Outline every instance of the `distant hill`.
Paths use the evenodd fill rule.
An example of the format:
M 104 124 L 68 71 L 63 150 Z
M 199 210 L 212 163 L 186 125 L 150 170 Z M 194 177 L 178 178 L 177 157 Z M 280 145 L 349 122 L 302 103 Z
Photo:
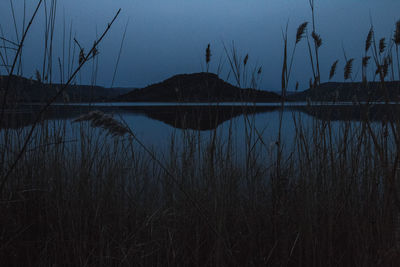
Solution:
M 20 76 L 11 76 L 7 102 L 45 102 L 55 96 L 62 87 L 60 84 L 47 84 L 32 79 L 28 79 Z M 71 102 L 108 101 L 120 95 L 128 92 L 132 90 L 132 88 L 114 88 L 110 89 L 99 86 L 81 85 L 70 85 L 60 97 L 55 101 L 60 102 L 66 101 Z M 2 92 L 6 87 L 8 76 L 0 76 L 0 86 Z
M 400 101 L 400 84 L 399 80 L 394 82 L 386 82 L 383 88 L 379 82 L 369 82 L 365 84 L 359 82 L 345 83 L 330 82 L 321 84 L 318 88 L 310 89 L 305 90 L 305 91 L 289 95 L 287 99 L 297 101 L 305 101 L 309 99 L 313 101 L 337 101 L 350 102 L 355 100 L 360 101 L 385 101 L 387 98 L 391 101 Z
M 276 93 L 259 90 L 249 89 L 242 89 L 232 85 L 222 80 L 215 74 L 202 72 L 204 73 L 184 74 L 174 76 L 160 83 L 153 84 L 142 89 L 134 90 L 119 97 L 119 101 L 138 102 L 223 102 L 234 102 L 238 101 L 259 102 L 273 102 L 280 101 L 281 97 Z

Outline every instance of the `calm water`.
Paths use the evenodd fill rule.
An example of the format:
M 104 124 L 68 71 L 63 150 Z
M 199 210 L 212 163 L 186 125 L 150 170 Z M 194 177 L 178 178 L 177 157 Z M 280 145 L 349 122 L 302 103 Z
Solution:
M 244 148 L 248 136 L 252 136 L 253 143 L 261 137 L 263 142 L 262 146 L 267 150 L 277 140 L 281 111 L 279 103 L 258 104 L 234 103 L 213 104 L 207 103 L 101 103 L 84 104 L 61 104 L 53 106 L 43 118 L 44 121 L 57 124 L 61 123 L 66 126 L 67 139 L 74 139 L 79 133 L 79 124 L 72 123 L 73 119 L 92 110 L 98 110 L 112 114 L 117 119 L 125 122 L 133 131 L 142 142 L 148 146 L 162 150 L 168 148 L 172 137 L 178 144 L 184 134 L 195 134 L 203 142 L 207 142 L 216 130 L 222 142 L 227 142 L 228 136 L 232 137 L 234 144 Z M 368 116 L 375 124 L 395 118 L 400 109 L 398 105 L 384 105 L 380 103 L 375 103 L 367 108 L 363 106 L 354 106 L 348 103 L 341 103 L 333 105 L 314 105 L 310 106 L 305 103 L 288 103 L 282 115 L 282 141 L 288 147 L 292 146 L 295 133 L 295 124 L 301 120 L 302 127 L 306 132 L 311 130 L 313 123 L 330 120 L 334 131 L 338 132 L 345 123 L 358 126 L 362 117 Z M 6 111 L 7 123 L 4 127 L 15 129 L 29 128 L 36 111 L 40 109 L 40 105 L 27 105 L 13 111 Z

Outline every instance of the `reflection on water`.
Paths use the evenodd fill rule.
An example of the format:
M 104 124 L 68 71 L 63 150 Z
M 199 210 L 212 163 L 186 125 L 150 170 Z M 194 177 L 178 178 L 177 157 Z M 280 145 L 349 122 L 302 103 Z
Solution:
M 121 103 L 98 103 L 96 104 L 79 104 L 59 105 L 51 106 L 47 112 L 43 115 L 42 120 L 63 120 L 72 119 L 91 110 L 100 110 L 106 113 L 111 113 L 118 114 L 123 118 L 132 114 L 143 115 L 149 119 L 155 120 L 169 125 L 177 129 L 208 130 L 215 129 L 223 123 L 239 116 L 245 116 L 254 115 L 259 118 L 261 114 L 281 111 L 280 105 L 276 103 L 267 104 L 227 103 L 219 104 L 197 103 L 193 104 L 187 103 L 183 104 L 165 103 Z M 387 104 L 377 103 L 368 105 L 364 104 L 358 105 L 343 104 L 327 105 L 308 105 L 304 103 L 290 103 L 285 106 L 285 112 L 295 112 L 304 114 L 321 120 L 338 121 L 360 121 L 364 120 L 377 121 L 390 121 L 399 119 L 400 109 L 400 105 L 396 104 Z M 5 115 L 5 119 L 1 124 L 1 128 L 20 128 L 31 124 L 37 116 L 38 112 L 41 107 L 38 105 L 26 105 L 14 110 L 6 110 Z
M 296 110 L 300 111 L 321 120 L 330 121 L 367 121 L 365 120 L 374 121 L 394 121 L 399 120 L 400 109 L 400 105 L 396 104 L 373 104 L 369 105 L 363 104 L 361 105 L 352 105 L 330 106 L 307 106 L 297 107 Z
M 114 113 L 116 118 L 124 120 L 141 140 L 147 145 L 158 147 L 166 146 L 174 134 L 177 139 L 186 131 L 199 130 L 199 136 L 205 140 L 212 134 L 212 130 L 217 129 L 221 137 L 233 132 L 237 143 L 243 143 L 248 133 L 248 129 L 254 126 L 266 146 L 274 143 L 278 135 L 280 112 L 280 106 L 275 104 L 251 105 L 233 105 L 223 104 L 219 105 L 197 104 L 174 105 L 168 104 L 146 105 L 142 103 L 138 105 L 130 103 L 121 105 L 111 104 L 83 105 L 61 105 L 53 106 L 43 116 L 42 120 L 57 122 L 66 121 L 69 128 L 75 127 L 69 121 L 83 114 L 95 109 L 108 113 Z M 295 119 L 301 118 L 303 126 L 312 125 L 313 119 L 334 121 L 333 127 L 339 128 L 343 121 L 349 121 L 354 124 L 366 118 L 372 121 L 380 121 L 395 120 L 399 118 L 400 106 L 396 105 L 373 104 L 369 106 L 363 105 L 354 106 L 346 104 L 338 105 L 316 105 L 298 104 L 287 105 L 283 113 L 282 136 L 283 142 L 288 146 L 292 145 L 295 132 Z M 30 125 L 37 116 L 40 106 L 27 105 L 12 111 L 7 110 L 1 128 L 20 128 Z
M 266 106 L 265 107 L 245 106 L 177 106 L 173 107 L 165 107 L 149 108 L 143 111 L 146 116 L 152 119 L 163 122 L 175 128 L 182 129 L 205 130 L 209 130 L 216 129 L 221 124 L 241 115 L 245 115 L 248 116 L 254 114 L 276 111 L 279 108 Z

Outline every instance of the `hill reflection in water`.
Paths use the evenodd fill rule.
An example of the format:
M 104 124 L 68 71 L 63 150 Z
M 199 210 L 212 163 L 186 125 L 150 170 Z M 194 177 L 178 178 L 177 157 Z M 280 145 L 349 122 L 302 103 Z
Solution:
M 250 115 L 259 113 L 270 112 L 278 110 L 278 107 L 274 106 L 265 106 L 261 107 L 253 106 L 176 106 L 174 107 L 160 107 L 144 110 L 144 114 L 148 117 L 165 123 L 179 129 L 207 130 L 211 130 L 217 128 L 221 124 L 232 119 L 233 118 L 242 115 Z
M 215 129 L 223 123 L 241 115 L 254 115 L 271 112 L 278 112 L 280 109 L 279 105 L 200 105 L 165 105 L 147 106 L 143 105 L 139 106 L 113 106 L 104 104 L 96 106 L 82 105 L 64 105 L 52 106 L 42 117 L 42 121 L 47 120 L 69 120 L 77 117 L 92 110 L 100 110 L 106 113 L 112 113 L 119 114 L 123 117 L 129 114 L 140 114 L 150 119 L 162 122 L 178 129 L 189 129 L 205 131 Z M 354 105 L 342 104 L 344 105 L 290 105 L 286 107 L 285 112 L 296 112 L 327 121 L 360 121 L 364 120 L 377 121 L 399 120 L 400 109 L 400 105 L 392 104 Z M 32 124 L 40 108 L 38 105 L 32 106 L 27 105 L 14 110 L 5 112 L 5 119 L 0 126 L 3 128 L 20 128 Z

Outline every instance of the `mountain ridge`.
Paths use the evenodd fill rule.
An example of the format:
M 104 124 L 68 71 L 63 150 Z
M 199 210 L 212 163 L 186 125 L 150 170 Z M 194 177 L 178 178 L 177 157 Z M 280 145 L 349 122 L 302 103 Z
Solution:
M 331 82 L 323 83 L 316 88 L 310 88 L 304 91 L 292 94 L 288 96 L 288 99 L 292 101 L 305 101 L 309 100 L 314 101 L 339 101 L 343 102 L 366 101 L 400 101 L 400 81 L 389 81 L 384 83 L 383 88 L 381 82 L 369 82 L 365 83 L 361 82 Z
M 57 98 L 55 102 L 108 102 L 112 101 L 125 102 L 278 102 L 282 100 L 278 93 L 248 88 L 243 89 L 233 85 L 221 79 L 214 73 L 199 72 L 201 73 L 183 74 L 175 75 L 161 82 L 152 84 L 142 88 L 108 88 L 100 86 L 82 85 L 69 85 L 62 96 Z M 332 82 L 322 83 L 318 88 L 312 88 L 299 92 L 293 92 L 287 96 L 286 101 L 310 101 L 333 102 L 338 101 L 343 102 L 366 101 L 400 101 L 400 80 L 391 82 L 385 82 L 384 86 L 379 82 L 370 82 L 366 83 L 356 82 Z M 62 86 L 61 84 L 48 84 L 35 80 L 13 75 L 10 81 L 7 103 L 27 103 L 46 102 L 56 95 Z M 4 92 L 9 76 L 0 76 L 0 98 Z
M 34 102 L 32 103 L 41 102 L 46 102 L 53 98 L 64 85 L 54 83 L 52 84 L 44 83 L 38 80 L 30 79 L 20 76 L 13 75 L 11 76 L 0 76 L 0 100 L 2 97 L 2 92 L 6 87 L 7 81 L 10 77 L 10 82 L 7 102 L 12 103 L 18 102 L 21 103 Z M 113 99 L 119 95 L 127 92 L 133 90 L 133 88 L 107 88 L 95 85 L 77 85 L 73 84 L 68 86 L 64 93 L 56 99 L 56 102 L 84 102 L 105 101 Z
M 248 88 L 243 89 L 233 85 L 219 78 L 216 74 L 204 72 L 198 73 L 175 75 L 161 82 L 152 84 L 144 88 L 132 91 L 119 97 L 119 101 L 138 102 L 240 102 L 277 102 L 281 100 L 280 94 L 272 92 Z

